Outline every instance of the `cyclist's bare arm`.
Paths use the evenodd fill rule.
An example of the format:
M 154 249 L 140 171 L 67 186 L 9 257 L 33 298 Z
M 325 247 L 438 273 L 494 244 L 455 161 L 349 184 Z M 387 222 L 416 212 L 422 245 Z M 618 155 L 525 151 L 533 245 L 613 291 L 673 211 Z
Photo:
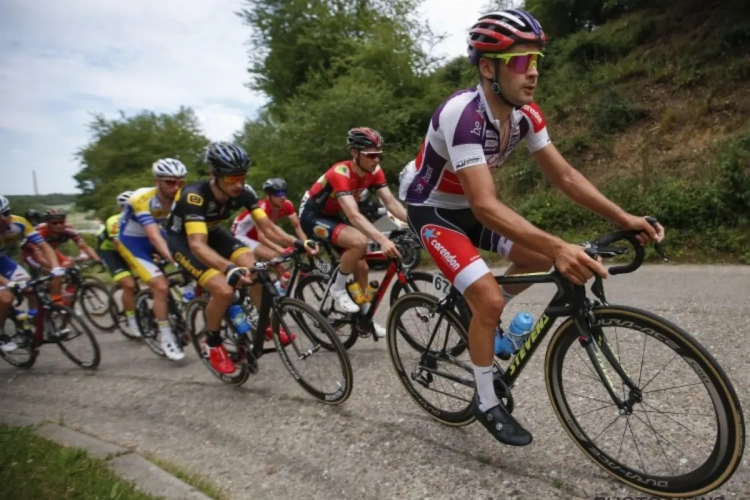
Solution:
M 559 249 L 567 244 L 564 241 L 543 231 L 535 226 L 497 199 L 494 180 L 486 163 L 461 169 L 457 173 L 472 210 L 478 221 L 482 223 L 485 227 L 501 234 L 524 247 L 534 250 L 554 260 Z
M 355 199 L 352 195 L 341 195 L 337 199 L 347 218 L 355 228 L 359 230 L 365 235 L 382 246 L 386 241 L 390 241 L 368 221 L 366 217 L 362 215 Z
M 383 203 L 388 211 L 401 221 L 405 223 L 407 222 L 407 216 L 405 207 L 395 198 L 389 188 L 386 186 L 377 190 L 376 193 L 379 198 Z
M 300 240 L 304 241 L 308 239 L 301 227 L 301 224 L 297 215 L 293 213 L 288 216 L 290 221 L 294 229 L 295 233 Z
M 169 251 L 167 244 L 163 237 L 161 235 L 160 230 L 158 225 L 154 223 L 143 226 L 144 231 L 151 243 L 161 256 L 170 262 L 174 262 Z
M 50 268 L 56 268 L 60 266 L 57 256 L 53 248 L 46 242 L 42 242 L 37 246 L 46 260 L 50 264 Z
M 287 233 L 274 223 L 267 217 L 265 217 L 255 220 L 260 235 L 261 230 L 267 237 L 275 241 L 280 242 L 287 246 L 290 246 L 294 244 L 296 238 Z
M 618 225 L 622 225 L 627 213 L 606 197 L 584 176 L 566 161 L 552 143 L 532 154 L 544 174 L 575 203 L 605 218 Z
M 278 243 L 279 239 L 270 237 L 261 227 L 262 226 L 258 225 L 257 230 L 258 237 L 258 241 L 263 245 L 280 254 L 283 253 L 283 249 Z
M 81 242 L 77 245 L 80 250 L 93 260 L 98 262 L 100 260 L 98 255 L 85 241 L 81 240 Z

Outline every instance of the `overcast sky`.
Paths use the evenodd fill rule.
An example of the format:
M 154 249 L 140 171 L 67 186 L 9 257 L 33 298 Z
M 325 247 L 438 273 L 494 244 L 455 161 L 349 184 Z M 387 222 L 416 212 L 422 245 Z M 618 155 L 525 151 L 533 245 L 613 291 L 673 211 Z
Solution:
M 235 13 L 243 4 L 240 0 L 137 0 L 119 1 L 97 0 L 1 0 L 0 6 L 0 194 L 33 194 L 32 170 L 36 171 L 40 195 L 55 192 L 76 193 L 73 176 L 80 167 L 71 155 L 90 140 L 87 126 L 94 111 L 113 119 L 121 109 L 130 116 L 144 109 L 172 113 L 181 105 L 191 106 L 196 112 L 206 135 L 212 140 L 227 140 L 264 102 L 264 97 L 250 92 L 243 84 L 248 82 L 246 45 L 250 30 Z M 422 9 L 434 29 L 450 36 L 433 51 L 435 55 L 453 56 L 465 53 L 465 34 L 486 1 L 425 0 Z

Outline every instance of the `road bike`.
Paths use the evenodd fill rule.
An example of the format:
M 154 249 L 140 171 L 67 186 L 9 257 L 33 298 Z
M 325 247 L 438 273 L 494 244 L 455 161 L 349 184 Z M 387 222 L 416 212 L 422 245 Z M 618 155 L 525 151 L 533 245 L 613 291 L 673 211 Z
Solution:
M 41 344 L 56 344 L 66 357 L 82 368 L 92 370 L 98 368 L 101 360 L 100 348 L 96 339 L 84 321 L 76 314 L 72 308 L 52 301 L 48 288 L 52 276 L 45 276 L 30 281 L 0 288 L 10 290 L 16 298 L 15 304 L 10 309 L 8 319 L 13 323 L 14 335 L 9 335 L 18 348 L 9 352 L 0 351 L 0 356 L 15 367 L 27 369 L 32 367 L 38 357 Z M 27 313 L 19 314 L 18 308 L 24 299 L 24 294 L 30 290 L 36 296 L 39 306 L 36 317 L 30 318 Z M 83 340 L 82 346 L 88 348 L 89 354 L 81 355 L 71 344 L 77 337 Z
M 744 418 L 739 399 L 728 376 L 707 349 L 683 329 L 663 317 L 636 307 L 610 304 L 605 296 L 602 278 L 596 275 L 588 298 L 586 287 L 573 284 L 558 271 L 494 277 L 499 284 L 553 283 L 558 290 L 505 368 L 495 359 L 495 392 L 511 413 L 513 409 L 512 388 L 558 318 L 563 320 L 549 339 L 544 362 L 544 375 L 549 400 L 559 421 L 578 448 L 597 465 L 623 483 L 645 493 L 667 497 L 694 497 L 715 490 L 731 477 L 741 462 L 745 440 Z M 397 376 L 413 400 L 432 417 L 445 425 L 462 426 L 474 422 L 472 406 L 476 393 L 468 351 L 468 319 L 459 317 L 454 306 L 464 299 L 454 287 L 441 298 L 418 292 L 404 294 L 390 310 L 387 323 L 388 353 Z M 618 231 L 584 244 L 590 257 L 612 258 L 625 254 L 629 247 L 613 246 L 620 241 L 628 241 L 635 250 L 632 262 L 609 268 L 610 276 L 634 272 L 642 265 L 645 253 L 634 232 Z M 416 350 L 412 342 L 398 343 L 407 330 L 410 338 L 423 340 Z M 700 452 L 702 457 L 693 460 L 682 448 Z M 608 430 L 615 436 L 601 437 Z M 655 249 L 666 259 L 659 245 Z M 649 439 L 640 435 L 651 431 Z M 457 394 L 448 394 L 455 387 Z
M 240 333 L 226 311 L 220 330 L 224 346 L 235 365 L 235 372 L 231 374 L 221 374 L 212 367 L 205 348 L 205 309 L 209 302 L 207 290 L 197 286 L 196 297 L 185 306 L 185 316 L 190 339 L 196 352 L 209 371 L 225 383 L 232 385 L 243 385 L 250 376 L 259 372 L 259 360 L 263 355 L 273 352 L 278 353 L 285 367 L 302 389 L 323 403 L 331 405 L 341 404 L 349 398 L 353 388 L 353 370 L 347 353 L 331 327 L 314 308 L 302 301 L 279 293 L 269 272 L 278 266 L 295 258 L 304 252 L 304 247 L 299 246 L 269 261 L 256 262 L 251 269 L 254 283 L 262 285 L 262 303 L 255 320 L 251 320 L 250 332 Z M 245 307 L 248 301 L 245 287 L 234 293 L 233 303 Z M 264 348 L 266 328 L 270 323 L 273 336 L 274 347 Z M 327 365 L 329 374 L 319 384 L 311 380 L 312 375 L 321 375 L 324 369 L 323 365 Z M 279 333 L 283 329 L 292 340 L 288 345 L 282 346 Z M 323 341 L 330 349 L 322 349 Z M 310 375 L 302 374 L 309 368 Z

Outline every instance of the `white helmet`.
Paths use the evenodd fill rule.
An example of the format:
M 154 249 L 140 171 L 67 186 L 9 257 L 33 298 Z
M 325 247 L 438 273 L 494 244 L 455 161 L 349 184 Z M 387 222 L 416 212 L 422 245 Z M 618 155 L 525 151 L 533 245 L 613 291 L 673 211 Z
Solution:
M 9 209 L 10 209 L 10 203 L 7 198 L 1 195 L 0 196 L 0 213 L 4 212 Z
M 122 208 L 127 202 L 133 194 L 133 191 L 124 191 L 117 196 L 117 203 L 120 208 Z
M 155 177 L 175 177 L 182 178 L 187 175 L 187 169 L 183 163 L 176 159 L 168 158 L 156 160 L 152 166 L 152 171 Z

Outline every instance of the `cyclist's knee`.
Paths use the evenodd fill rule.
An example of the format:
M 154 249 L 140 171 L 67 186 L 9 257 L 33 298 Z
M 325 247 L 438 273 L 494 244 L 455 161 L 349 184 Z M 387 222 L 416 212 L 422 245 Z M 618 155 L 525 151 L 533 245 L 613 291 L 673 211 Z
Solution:
M 130 292 L 134 291 L 135 287 L 135 283 L 133 278 L 129 276 L 128 277 L 122 278 L 119 283 L 123 290 L 124 291 Z
M 206 289 L 210 292 L 211 300 L 221 304 L 229 304 L 231 301 L 235 290 L 228 284 L 224 280 L 223 276 L 219 276 L 217 275 L 206 283 Z
M 4 307 L 6 307 L 10 306 L 13 302 L 14 297 L 12 293 L 10 291 L 6 290 L 2 290 L 1 292 L 0 290 L 0 305 Z
M 168 293 L 168 283 L 164 277 L 160 277 L 152 279 L 149 283 L 149 287 L 151 288 L 154 298 L 166 298 Z
M 476 319 L 481 322 L 486 323 L 496 324 L 499 320 L 505 304 L 501 290 L 494 278 L 491 274 L 486 274 L 467 288 L 464 295 Z

